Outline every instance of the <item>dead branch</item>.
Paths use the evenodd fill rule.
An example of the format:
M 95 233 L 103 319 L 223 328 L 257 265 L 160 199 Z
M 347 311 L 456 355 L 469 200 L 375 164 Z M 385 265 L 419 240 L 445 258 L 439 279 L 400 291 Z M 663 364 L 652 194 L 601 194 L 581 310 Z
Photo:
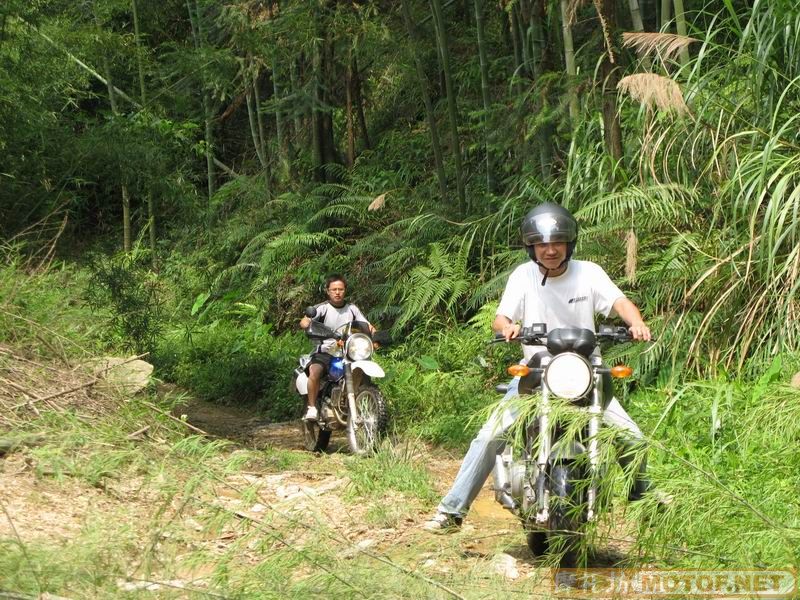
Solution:
M 192 430 L 205 436 L 209 436 L 209 434 L 201 429 L 198 428 L 185 421 L 178 418 L 161 409 L 155 405 L 147 401 L 141 401 L 144 405 L 176 422 L 181 424 Z
M 103 379 L 101 376 L 96 376 L 91 380 L 82 384 L 49 395 L 44 397 L 35 397 L 28 401 L 15 405 L 9 410 L 14 410 L 26 405 L 31 405 L 35 402 L 44 402 L 90 387 L 94 385 Z M 120 363 L 105 368 L 98 372 L 104 374 L 113 369 L 148 355 L 150 353 L 144 353 L 140 355 L 132 357 Z

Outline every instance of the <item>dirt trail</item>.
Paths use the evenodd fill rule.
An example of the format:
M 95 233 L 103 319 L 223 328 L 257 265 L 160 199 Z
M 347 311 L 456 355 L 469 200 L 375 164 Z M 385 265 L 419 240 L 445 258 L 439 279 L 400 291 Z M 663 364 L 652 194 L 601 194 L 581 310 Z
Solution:
M 293 422 L 273 423 L 253 416 L 251 412 L 239 407 L 225 406 L 198 400 L 191 400 L 175 409 L 174 413 L 213 436 L 228 439 L 250 448 L 278 448 L 288 450 L 304 450 L 299 421 Z M 477 556 L 486 555 L 495 545 L 498 537 L 511 533 L 518 534 L 520 547 L 512 549 L 509 553 L 516 558 L 533 563 L 516 518 L 495 501 L 489 480 L 473 504 L 464 530 L 470 539 L 464 546 L 464 554 Z M 431 455 L 428 464 L 432 478 L 436 483 L 438 492 L 444 494 L 458 471 L 462 457 L 450 455 L 440 450 L 430 449 Z M 349 453 L 343 432 L 335 432 L 331 439 L 329 450 L 333 453 Z M 417 521 L 410 527 L 418 527 L 430 514 L 419 514 Z
M 238 524 L 244 521 L 257 523 L 266 518 L 301 545 L 317 534 L 320 524 L 342 545 L 344 554 L 355 554 L 365 549 L 384 557 L 391 557 L 431 578 L 448 580 L 457 573 L 499 574 L 514 585 L 528 581 L 537 590 L 544 586 L 542 564 L 530 554 L 518 521 L 495 502 L 490 481 L 483 487 L 461 531 L 451 535 L 434 535 L 420 528 L 432 510 L 416 498 L 394 495 L 381 507 L 401 515 L 376 526 L 367 516 L 368 507 L 354 499 L 347 489 L 350 484 L 349 453 L 344 435 L 338 432 L 331 438 L 331 453 L 318 463 L 301 460 L 294 468 L 283 468 L 268 460 L 248 464 L 248 470 L 226 475 L 205 492 L 200 503 L 236 515 L 238 522 L 219 531 L 208 531 L 197 522 L 201 514 L 175 506 L 176 526 L 186 539 L 174 547 L 176 555 L 192 549 L 203 549 L 211 559 L 201 565 L 178 567 L 180 580 L 203 586 L 214 565 L 213 556 L 222 556 L 235 546 L 242 534 Z M 45 541 L 62 545 L 79 538 L 90 523 L 122 521 L 149 538 L 153 533 L 141 528 L 153 519 L 153 506 L 158 506 L 156 494 L 138 479 L 111 480 L 93 487 L 78 478 L 41 477 L 32 458 L 23 453 L 6 456 L 0 463 L 0 500 L 7 510 L 5 523 L 0 518 L 0 537 L 30 541 Z M 234 442 L 227 454 L 238 452 L 237 447 L 258 450 L 303 451 L 300 422 L 271 423 L 244 409 L 188 399 L 173 410 L 173 414 L 214 437 Z M 458 470 L 462 455 L 448 454 L 438 448 L 415 447 L 416 460 L 426 464 L 438 493 L 444 495 Z M 254 567 L 264 556 L 244 554 L 243 560 Z M 128 576 L 138 573 L 136 565 Z M 165 541 L 168 534 L 158 531 Z

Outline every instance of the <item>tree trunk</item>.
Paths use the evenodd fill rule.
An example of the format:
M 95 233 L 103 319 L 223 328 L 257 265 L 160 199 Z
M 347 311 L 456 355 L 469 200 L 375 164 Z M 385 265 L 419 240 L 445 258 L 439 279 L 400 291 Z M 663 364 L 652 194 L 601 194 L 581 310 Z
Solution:
M 324 165 L 339 161 L 335 149 L 332 115 L 329 108 L 328 93 L 329 70 L 333 64 L 332 55 L 332 45 L 329 39 L 323 35 L 321 41 L 315 50 L 314 61 L 314 71 L 315 83 L 314 90 L 315 96 L 312 115 L 314 140 L 315 181 L 325 182 L 329 180 Z
M 257 125 L 258 139 L 263 160 L 264 165 L 268 170 L 269 160 L 269 156 L 266 129 L 264 123 L 264 118 L 261 110 L 261 106 L 259 88 L 259 75 L 257 71 L 252 80 L 253 106 Z
M 142 106 L 146 108 L 147 101 L 146 94 L 146 90 L 144 74 L 144 67 L 142 57 L 141 39 L 137 4 L 137 0 L 131 0 L 132 15 L 133 19 L 135 41 L 139 82 L 140 90 L 140 97 Z
M 352 54 L 352 47 L 348 59 L 345 90 L 346 92 L 346 118 L 347 140 L 347 146 L 346 163 L 349 169 L 353 167 L 355 160 L 355 134 L 354 111 L 354 74 Z
M 132 246 L 131 239 L 130 196 L 126 184 L 121 184 L 121 191 L 123 214 L 123 251 L 127 253 L 131 251 Z M 115 89 L 113 84 L 109 59 L 107 54 L 103 52 L 103 64 L 110 105 L 112 112 L 115 116 L 119 115 L 115 94 Z M 95 20 L 97 25 L 100 29 L 99 19 L 95 15 Z
M 495 183 L 492 152 L 493 152 L 489 127 L 489 113 L 491 104 L 490 95 L 490 87 L 488 67 L 488 62 L 485 39 L 483 1 L 481 0 L 474 0 L 474 4 L 479 58 L 480 63 L 481 83 L 481 89 L 484 115 L 483 120 L 486 162 L 487 188 L 489 192 L 494 192 L 496 187 Z
M 521 68 L 523 62 L 521 46 L 521 39 L 518 24 L 513 11 L 507 12 L 508 20 L 513 49 L 515 69 L 514 70 L 515 76 L 519 77 Z
M 303 132 L 302 123 L 302 118 L 300 112 L 295 109 L 293 113 L 294 141 L 296 145 L 302 146 L 302 136 Z M 292 59 L 289 70 L 290 82 L 293 94 L 299 94 L 300 89 L 296 72 L 298 68 L 296 62 Z
M 568 0 L 560 0 L 565 62 L 566 69 L 569 82 L 569 112 L 573 128 L 578 118 L 579 110 L 577 96 L 574 85 L 577 74 L 572 33 L 568 18 Z
M 452 81 L 446 30 L 441 5 L 441 0 L 431 0 L 431 6 L 433 10 L 435 27 L 439 43 L 446 90 L 450 128 L 451 140 L 455 162 L 455 170 L 458 199 L 458 209 L 461 216 L 465 216 L 468 209 L 464 186 L 460 144 L 458 134 L 458 119 L 455 92 Z
M 635 31 L 640 32 L 644 31 L 644 25 L 639 4 L 638 0 L 629 0 L 629 6 L 633 28 Z
M 200 69 L 201 83 L 203 95 L 202 99 L 205 127 L 205 149 L 207 169 L 207 188 L 209 201 L 216 190 L 216 176 L 214 158 L 213 117 L 211 109 L 211 100 L 208 93 L 205 69 Z M 198 52 L 205 42 L 198 2 L 194 0 L 194 11 L 192 7 L 190 0 L 186 0 L 186 4 L 192 29 L 195 48 Z
M 417 51 L 421 46 L 421 41 L 417 33 L 408 5 L 408 0 L 401 0 L 401 6 L 403 17 L 411 42 L 410 48 L 413 58 L 425 109 L 431 138 L 431 143 L 442 203 L 447 203 L 448 199 L 445 171 L 444 170 L 442 153 L 437 124 L 433 105 L 428 88 L 428 81 L 425 75 L 424 68 Z
M 141 43 L 141 38 L 138 13 L 137 0 L 131 0 L 132 15 L 133 19 L 135 42 L 137 53 L 137 64 L 140 92 L 140 99 L 143 107 L 147 108 L 147 99 Z M 147 192 L 147 199 L 148 223 L 151 256 L 151 264 L 154 271 L 158 269 L 157 243 L 156 228 L 155 203 L 152 192 Z
M 619 80 L 618 69 L 610 60 L 609 53 L 615 50 L 609 47 L 603 57 L 601 68 L 602 77 L 603 117 L 606 147 L 613 160 L 618 163 L 623 157 L 621 127 L 619 119 L 617 103 L 617 85 Z M 603 17 L 606 22 L 610 33 L 609 37 L 613 40 L 617 25 L 615 0 L 602 0 Z
M 258 126 L 254 99 L 256 84 L 256 78 L 251 79 L 248 73 L 250 66 L 250 60 L 248 59 L 245 69 L 246 74 L 244 78 L 245 86 L 245 94 L 247 110 L 251 136 L 256 154 L 262 169 L 266 169 L 267 163 L 264 148 L 264 144 L 261 132 Z
M 354 82 L 354 98 L 356 113 L 358 120 L 365 147 L 370 150 L 372 146 L 367 127 L 364 110 L 364 104 L 362 94 L 361 76 L 356 57 L 354 53 L 352 66 Z
M 520 37 L 520 44 L 525 75 L 532 79 L 531 60 L 531 55 L 530 38 L 527 31 L 525 9 L 528 9 L 527 5 L 523 5 L 523 2 L 519 2 L 513 5 L 513 11 L 517 22 L 517 26 Z
M 543 22 L 545 18 L 545 0 L 534 0 L 531 10 L 530 19 L 531 44 L 532 52 L 532 65 L 534 76 L 537 81 L 544 73 L 545 36 Z M 548 181 L 551 175 L 553 125 L 549 121 L 541 124 L 539 133 L 537 135 L 540 164 L 543 180 Z M 547 102 L 547 89 L 541 89 L 535 101 L 534 109 L 538 112 L 542 111 Z
M 273 51 L 271 57 L 273 92 L 273 97 L 276 103 L 275 115 L 277 140 L 279 157 L 279 162 L 281 166 L 281 173 L 284 179 L 288 180 L 290 176 L 290 157 L 292 153 L 290 149 L 291 143 L 286 134 L 286 129 L 284 115 L 279 103 L 282 96 L 282 90 L 280 84 L 275 52 Z M 257 88 L 255 90 L 256 94 L 255 98 L 258 111 L 259 121 L 259 127 L 263 130 L 263 120 L 260 108 L 260 100 Z
M 322 61 L 320 44 L 314 48 L 314 53 L 312 61 L 313 71 L 313 84 L 312 113 L 311 117 L 312 123 L 312 136 L 313 166 L 314 180 L 318 182 L 325 182 L 325 176 L 323 167 L 324 159 L 323 141 L 322 140 L 323 134 L 321 121 L 322 119 L 320 106 L 322 101 L 321 66 Z
M 333 71 L 335 65 L 334 56 L 334 45 L 332 40 L 326 36 L 323 41 L 323 47 L 322 78 L 323 85 L 322 92 L 322 100 L 324 109 L 321 114 L 323 153 L 325 164 L 339 163 L 340 159 L 336 148 L 334 130 L 333 116 L 331 106 L 330 90 L 332 89 Z

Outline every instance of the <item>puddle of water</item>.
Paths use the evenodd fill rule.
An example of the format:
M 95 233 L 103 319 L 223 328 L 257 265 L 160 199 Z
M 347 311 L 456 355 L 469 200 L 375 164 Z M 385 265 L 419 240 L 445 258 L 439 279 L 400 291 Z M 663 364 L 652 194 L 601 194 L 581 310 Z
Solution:
M 470 509 L 469 518 L 472 523 L 477 520 L 484 521 L 502 521 L 509 522 L 508 524 L 516 523 L 518 520 L 511 512 L 505 509 L 495 500 L 493 491 L 482 490 L 482 491 L 473 503 Z

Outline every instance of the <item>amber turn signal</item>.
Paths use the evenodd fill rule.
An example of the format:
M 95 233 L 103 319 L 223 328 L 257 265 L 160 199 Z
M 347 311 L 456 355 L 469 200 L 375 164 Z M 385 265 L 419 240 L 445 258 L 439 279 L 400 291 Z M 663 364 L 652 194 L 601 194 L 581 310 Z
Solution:
M 610 373 L 612 377 L 617 378 L 626 378 L 632 376 L 633 370 L 630 366 L 626 365 L 616 365 L 610 369 Z
M 507 372 L 511 375 L 517 377 L 523 377 L 528 375 L 532 370 L 526 365 L 519 364 L 508 367 Z

